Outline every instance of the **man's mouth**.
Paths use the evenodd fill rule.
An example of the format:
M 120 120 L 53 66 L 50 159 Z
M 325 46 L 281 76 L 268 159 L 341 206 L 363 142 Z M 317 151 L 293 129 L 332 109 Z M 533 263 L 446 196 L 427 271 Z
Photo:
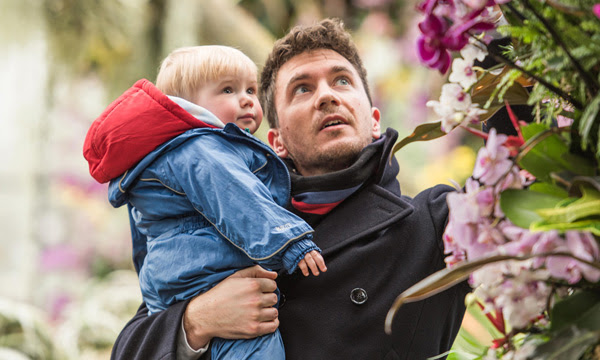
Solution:
M 337 116 L 334 117 L 325 121 L 322 126 L 321 129 L 322 130 L 329 127 L 339 125 L 343 125 L 347 123 L 341 117 Z
M 323 129 L 328 127 L 337 125 L 344 124 L 342 121 L 338 120 L 333 120 L 335 121 L 330 121 L 324 124 L 325 125 L 321 128 Z

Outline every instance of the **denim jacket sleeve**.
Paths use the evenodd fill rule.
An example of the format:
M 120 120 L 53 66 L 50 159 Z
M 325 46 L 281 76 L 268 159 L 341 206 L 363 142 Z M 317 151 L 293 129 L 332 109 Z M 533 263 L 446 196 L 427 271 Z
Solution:
M 283 252 L 292 244 L 300 240 L 309 241 L 303 245 L 298 244 L 292 253 L 296 253 L 293 260 L 287 260 L 286 270 L 291 271 L 299 261 L 298 256 L 317 247 L 312 242 L 312 228 L 297 216 L 288 211 L 274 201 L 272 186 L 285 186 L 287 190 L 290 183 L 278 184 L 273 180 L 268 186 L 254 174 L 258 171 L 288 171 L 283 167 L 275 167 L 271 162 L 280 160 L 250 150 L 250 148 L 234 144 L 219 136 L 201 136 L 199 141 L 187 141 L 170 160 L 170 173 L 165 177 L 176 179 L 174 186 L 179 186 L 196 210 L 211 223 L 222 236 L 257 262 L 263 262 L 273 269 L 271 262 L 274 257 L 282 261 Z

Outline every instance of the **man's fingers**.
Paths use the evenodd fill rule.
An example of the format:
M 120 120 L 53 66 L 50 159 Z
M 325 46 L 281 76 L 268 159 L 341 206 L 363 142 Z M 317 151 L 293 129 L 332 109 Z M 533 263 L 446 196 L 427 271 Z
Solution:
M 266 293 L 262 295 L 260 305 L 264 308 L 272 308 L 276 303 L 277 305 L 278 298 L 276 293 L 270 292 L 271 293 Z
M 258 290 L 263 293 L 273 293 L 277 288 L 277 284 L 274 280 L 262 278 L 254 279 L 254 281 L 258 283 Z
M 258 325 L 257 332 L 257 336 L 260 336 L 272 333 L 278 328 L 279 324 L 279 320 L 280 319 L 276 318 L 272 321 L 262 322 Z
M 262 322 L 266 322 L 273 321 L 278 318 L 278 311 L 276 308 L 272 307 L 268 307 L 261 310 L 258 321 Z
M 257 278 L 264 278 L 274 280 L 278 277 L 276 272 L 266 270 L 258 265 L 254 265 L 256 266 L 249 267 L 238 271 L 229 277 L 236 277 Z

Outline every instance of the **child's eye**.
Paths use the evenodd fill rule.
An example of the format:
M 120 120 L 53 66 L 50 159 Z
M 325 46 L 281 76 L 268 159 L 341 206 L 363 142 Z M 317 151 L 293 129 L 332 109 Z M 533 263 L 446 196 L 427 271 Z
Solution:
M 233 89 L 230 87 L 225 87 L 222 91 L 222 92 L 227 94 L 231 94 L 233 93 Z
M 254 94 L 256 93 L 256 89 L 252 88 L 248 88 L 247 91 L 248 94 Z

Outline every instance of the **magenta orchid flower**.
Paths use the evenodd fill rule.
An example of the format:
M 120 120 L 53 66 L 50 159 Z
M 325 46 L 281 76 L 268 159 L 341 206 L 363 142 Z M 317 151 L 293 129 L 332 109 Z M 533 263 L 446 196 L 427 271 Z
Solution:
M 445 19 L 429 14 L 419 25 L 422 34 L 417 41 L 417 52 L 419 57 L 424 64 L 429 67 L 438 70 L 442 73 L 446 73 L 450 66 L 451 60 L 450 52 L 442 42 L 443 37 L 449 27 Z
M 423 35 L 417 39 L 417 51 L 420 59 L 428 67 L 439 70 L 444 75 L 449 68 L 451 61 L 450 51 L 459 51 L 469 43 L 470 32 L 478 33 L 493 29 L 494 25 L 489 18 L 489 13 L 484 6 L 495 5 L 495 0 L 480 0 L 472 1 L 472 7 L 463 1 L 453 1 L 425 0 L 417 8 L 426 15 L 425 20 L 418 24 Z M 465 5 L 471 12 L 464 14 Z
M 593 5 L 592 10 L 595 15 L 599 18 L 600 18 L 600 3 Z

